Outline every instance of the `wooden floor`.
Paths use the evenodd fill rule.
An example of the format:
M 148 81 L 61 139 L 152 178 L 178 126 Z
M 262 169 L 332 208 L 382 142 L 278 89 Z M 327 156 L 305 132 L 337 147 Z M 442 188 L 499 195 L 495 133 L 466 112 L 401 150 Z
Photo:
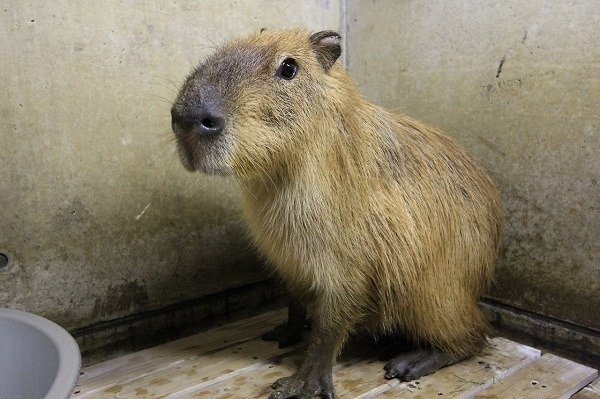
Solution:
M 84 368 L 72 398 L 266 398 L 271 391 L 269 385 L 278 378 L 292 374 L 300 364 L 304 352 L 302 346 L 278 350 L 276 343 L 260 341 L 260 335 L 285 320 L 284 311 L 276 311 L 220 327 L 210 331 Z M 596 370 L 550 354 L 541 355 L 539 350 L 501 338 L 493 338 L 489 349 L 479 356 L 440 370 L 417 381 L 402 383 L 396 380 L 387 381 L 383 377 L 384 360 L 380 359 L 369 345 L 350 345 L 334 369 L 334 382 L 337 399 L 356 398 L 551 398 L 600 399 L 600 384 Z

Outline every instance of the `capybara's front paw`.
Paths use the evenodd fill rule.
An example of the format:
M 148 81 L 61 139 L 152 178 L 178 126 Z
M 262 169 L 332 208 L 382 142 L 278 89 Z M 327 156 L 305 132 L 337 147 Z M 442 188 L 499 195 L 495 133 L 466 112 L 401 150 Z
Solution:
M 315 397 L 320 397 L 324 399 L 334 399 L 334 390 L 331 375 L 317 375 L 317 373 L 311 373 L 305 378 L 298 377 L 300 373 L 293 376 L 281 378 L 275 382 L 272 386 L 275 390 L 269 397 L 269 399 L 285 399 L 289 398 L 304 399 L 312 399 Z

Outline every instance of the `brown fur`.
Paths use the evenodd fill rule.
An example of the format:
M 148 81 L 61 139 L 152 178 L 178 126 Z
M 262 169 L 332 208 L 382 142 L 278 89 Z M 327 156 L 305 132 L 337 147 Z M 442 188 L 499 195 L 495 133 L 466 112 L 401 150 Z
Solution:
M 219 138 L 203 139 L 174 125 L 185 166 L 214 174 L 232 174 L 240 181 L 244 194 L 243 210 L 254 241 L 293 294 L 312 306 L 312 313 L 325 330 L 335 332 L 339 342 L 359 323 L 375 331 L 409 334 L 416 342 L 462 357 L 473 355 L 482 347 L 488 326 L 477 306 L 477 300 L 491 281 L 502 228 L 502 211 L 496 187 L 477 162 L 453 140 L 434 129 L 405 116 L 394 115 L 370 103 L 359 94 L 347 73 L 337 63 L 329 67 L 330 42 L 311 43 L 308 31 L 300 30 L 268 31 L 223 46 L 188 78 L 173 108 L 175 115 L 185 114 L 207 98 L 215 98 L 227 124 Z M 278 79 L 274 73 L 284 58 L 293 57 L 299 64 L 297 76 L 291 80 Z M 219 80 L 219 71 L 229 71 L 227 78 Z

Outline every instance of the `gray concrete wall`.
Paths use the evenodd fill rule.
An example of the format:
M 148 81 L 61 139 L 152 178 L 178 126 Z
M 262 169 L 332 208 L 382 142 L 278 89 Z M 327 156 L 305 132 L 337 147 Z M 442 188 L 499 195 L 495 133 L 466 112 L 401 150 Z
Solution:
M 170 132 L 170 102 L 187 73 L 218 43 L 259 29 L 303 25 L 313 29 L 339 29 L 341 8 L 337 0 L 297 2 L 274 0 L 173 2 L 169 1 L 20 1 L 0 0 L 0 251 L 11 258 L 7 268 L 0 261 L 0 305 L 30 311 L 47 317 L 71 329 L 166 306 L 265 279 L 258 262 L 243 237 L 238 205 L 238 186 L 231 181 L 186 173 L 180 164 Z
M 593 1 L 536 0 L 474 1 L 443 0 L 423 1 L 373 0 L 348 2 L 348 65 L 360 89 L 373 102 L 413 116 L 441 128 L 456 138 L 482 161 L 501 189 L 507 217 L 502 253 L 491 297 L 508 304 L 600 330 L 600 142 L 600 3 Z

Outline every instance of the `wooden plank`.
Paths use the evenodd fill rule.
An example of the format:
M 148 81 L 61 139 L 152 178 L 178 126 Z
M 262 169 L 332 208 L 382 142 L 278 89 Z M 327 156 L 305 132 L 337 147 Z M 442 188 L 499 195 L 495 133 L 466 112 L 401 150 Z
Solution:
M 333 376 L 336 398 L 345 399 L 366 398 L 390 388 L 384 377 L 385 372 L 383 368 L 386 362 L 378 359 L 371 359 L 362 361 L 339 369 Z M 392 384 L 398 381 L 390 380 Z
M 142 395 L 154 398 L 163 398 L 175 395 L 181 395 L 201 390 L 208 386 L 213 385 L 225 379 L 229 379 L 262 366 L 272 363 L 274 358 L 285 355 L 290 349 L 279 349 L 275 343 L 256 339 L 232 346 L 226 349 L 205 354 L 196 358 L 189 359 L 170 368 L 161 370 L 159 374 L 152 374 L 138 378 L 121 385 L 115 385 L 103 391 L 94 394 L 94 399 L 105 399 L 114 398 L 115 393 L 124 398 L 134 398 Z
M 386 382 L 387 388 L 383 386 L 371 396 L 360 396 L 365 399 L 374 397 L 381 398 L 393 398 L 397 397 L 410 398 L 432 398 L 436 397 L 469 399 L 487 387 L 531 363 L 540 357 L 540 351 L 536 349 L 501 338 L 495 338 L 490 341 L 489 348 L 479 355 L 451 366 L 440 369 L 435 373 L 424 377 L 419 380 L 406 383 L 399 383 L 395 381 Z
M 600 399 L 600 379 L 596 379 L 596 380 L 575 394 L 571 399 Z
M 282 309 L 232 323 L 196 335 L 171 342 L 84 368 L 72 398 L 79 399 L 93 397 L 95 393 L 120 385 L 125 384 L 134 379 L 154 374 L 166 369 L 175 367 L 180 363 L 192 358 L 196 358 L 204 353 L 217 350 L 226 346 L 253 339 L 272 328 L 285 319 L 286 311 Z M 276 343 L 270 343 L 276 347 Z
M 542 398 L 546 399 L 555 398 L 567 399 L 591 382 L 598 376 L 598 372 L 594 369 L 551 354 L 545 354 L 539 359 L 514 373 L 475 396 L 478 399 L 494 399 L 506 397 L 523 398 Z
M 298 369 L 301 364 L 304 354 L 303 350 L 298 352 L 281 358 L 274 358 L 269 362 L 246 372 L 218 382 L 195 391 L 188 389 L 179 391 L 167 397 L 170 399 L 189 398 L 218 399 L 228 399 L 239 398 L 250 399 L 257 398 L 264 399 L 273 391 L 270 387 L 277 379 L 291 375 Z

